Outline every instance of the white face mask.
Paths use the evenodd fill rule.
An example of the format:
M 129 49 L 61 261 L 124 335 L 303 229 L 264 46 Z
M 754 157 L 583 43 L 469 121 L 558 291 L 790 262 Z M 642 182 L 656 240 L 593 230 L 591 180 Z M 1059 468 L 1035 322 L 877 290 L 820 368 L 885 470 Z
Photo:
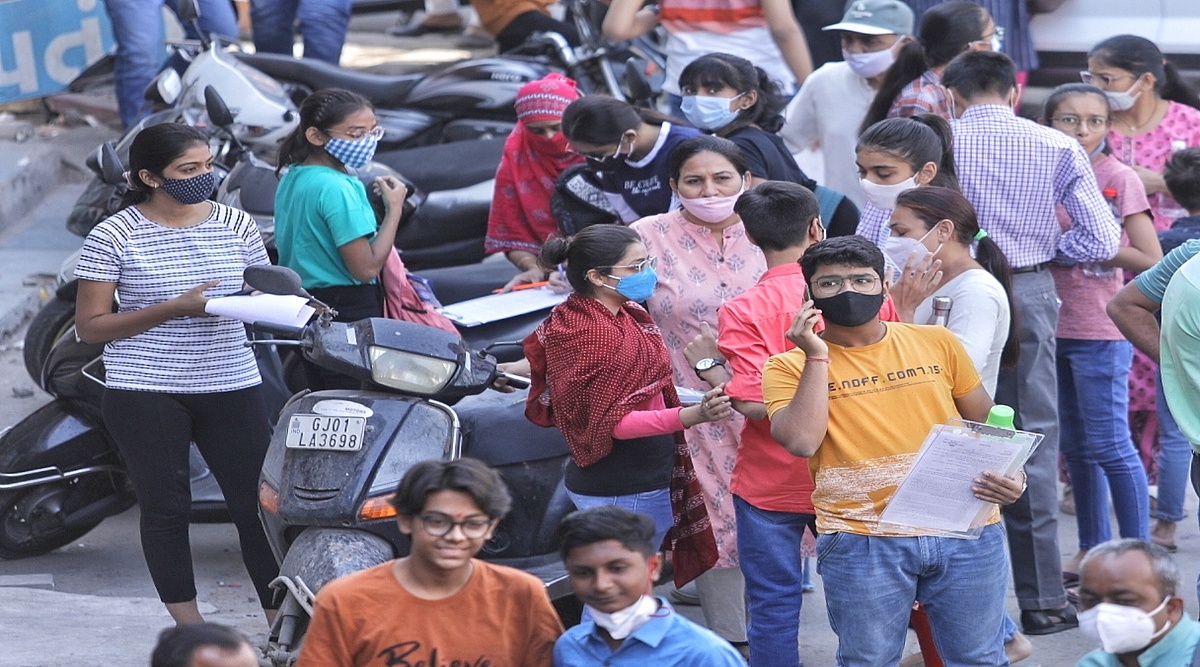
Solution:
M 1095 642 L 1099 643 L 1104 651 L 1116 654 L 1133 653 L 1141 650 L 1168 631 L 1172 624 L 1168 621 L 1164 626 L 1156 631 L 1153 616 L 1163 609 L 1172 597 L 1168 595 L 1160 605 L 1150 612 L 1135 607 L 1105 603 L 1100 603 L 1093 607 L 1078 614 L 1079 626 L 1081 631 Z
M 842 50 L 844 60 L 852 71 L 858 76 L 864 78 L 871 78 L 886 72 L 895 61 L 896 57 L 892 49 L 888 48 L 880 51 L 865 53 L 852 53 Z
M 914 176 L 901 182 L 889 185 L 883 185 L 872 182 L 866 179 L 860 179 L 861 186 L 868 201 L 877 208 L 884 210 L 894 209 L 897 197 L 905 191 L 919 187 L 915 173 Z
M 1141 79 L 1139 78 L 1125 92 L 1104 91 L 1105 96 L 1108 98 L 1109 104 L 1112 110 L 1117 112 L 1126 111 L 1133 107 L 1136 101 L 1141 95 L 1140 89 L 1136 94 L 1132 93 L 1133 89 L 1140 85 Z
M 584 605 L 597 625 L 606 630 L 613 639 L 621 640 L 626 638 L 650 620 L 659 608 L 654 597 L 643 595 L 633 604 L 626 608 L 610 613 L 601 612 L 588 605 Z
M 918 263 L 924 260 L 927 255 L 935 254 L 941 249 L 942 245 L 932 252 L 924 245 L 924 241 L 937 227 L 929 229 L 920 239 L 897 236 L 889 236 L 885 241 L 883 250 L 887 261 L 893 269 L 893 282 L 899 279 L 899 274 L 914 255 Z

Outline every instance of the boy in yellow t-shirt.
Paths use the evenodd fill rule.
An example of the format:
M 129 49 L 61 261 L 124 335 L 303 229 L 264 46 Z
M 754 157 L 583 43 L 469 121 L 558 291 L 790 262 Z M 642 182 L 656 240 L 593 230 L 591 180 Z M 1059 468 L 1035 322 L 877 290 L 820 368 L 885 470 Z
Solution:
M 871 667 L 898 662 L 903 649 L 909 614 L 915 600 L 925 604 L 943 658 L 949 664 L 1004 664 L 1004 598 L 1009 574 L 1003 532 L 993 518 L 978 540 L 887 532 L 878 523 L 882 510 L 911 465 L 930 427 L 956 417 L 983 421 L 993 403 L 963 346 L 952 333 L 941 327 L 881 322 L 877 315 L 888 288 L 883 280 L 884 258 L 878 247 L 858 236 L 828 239 L 810 247 L 800 261 L 810 294 L 787 334 L 797 349 L 771 357 L 764 368 L 763 389 L 773 437 L 794 455 L 807 457 L 817 485 L 813 497 L 818 519 L 818 549 L 829 617 L 839 639 L 838 662 L 845 667 Z M 986 472 L 973 488 L 976 498 L 999 504 L 1011 504 L 1022 494 L 1022 482 Z M 818 336 L 812 328 L 821 315 L 827 328 Z

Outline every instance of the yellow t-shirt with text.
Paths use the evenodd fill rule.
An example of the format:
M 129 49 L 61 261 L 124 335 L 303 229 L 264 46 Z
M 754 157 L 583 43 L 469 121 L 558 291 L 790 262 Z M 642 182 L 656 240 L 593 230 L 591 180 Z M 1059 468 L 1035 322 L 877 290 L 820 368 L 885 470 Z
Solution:
M 867 535 L 913 535 L 879 530 L 878 521 L 886 503 L 906 475 L 932 426 L 959 417 L 955 402 L 981 385 L 981 378 L 969 356 L 954 334 L 944 327 L 885 322 L 886 332 L 881 341 L 864 347 L 843 347 L 829 342 L 829 415 L 826 436 L 808 463 L 816 484 L 813 500 L 819 533 L 846 532 Z M 770 357 L 763 371 L 763 393 L 769 416 L 790 404 L 804 370 L 806 355 L 798 348 Z

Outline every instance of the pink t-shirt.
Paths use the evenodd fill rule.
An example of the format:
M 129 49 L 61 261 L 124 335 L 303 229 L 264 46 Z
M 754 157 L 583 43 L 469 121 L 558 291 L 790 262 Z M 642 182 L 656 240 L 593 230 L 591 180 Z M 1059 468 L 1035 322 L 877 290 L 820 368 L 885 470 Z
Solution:
M 1169 157 L 1180 148 L 1200 146 L 1200 111 L 1184 104 L 1169 102 L 1168 111 L 1157 127 L 1147 133 L 1133 137 L 1126 137 L 1113 130 L 1106 136 L 1114 158 L 1127 165 L 1143 167 L 1161 174 Z M 1188 214 L 1168 193 L 1154 193 L 1149 198 L 1155 229 L 1160 232 L 1168 229 L 1174 220 Z
M 1111 269 L 1107 276 L 1086 275 L 1100 266 L 1077 266 L 1070 268 L 1052 267 L 1052 273 L 1061 303 L 1056 337 L 1060 338 L 1090 340 L 1124 340 L 1123 336 L 1106 313 L 1107 302 L 1120 290 L 1124 282 L 1123 271 Z M 1151 207 L 1137 173 L 1110 155 L 1106 155 L 1092 163 L 1098 185 L 1107 198 L 1111 192 L 1115 192 L 1115 206 L 1122 219 L 1128 216 L 1147 211 Z M 1060 225 L 1064 231 L 1070 227 L 1070 219 L 1062 205 L 1056 205 L 1056 212 Z M 1123 233 L 1121 245 L 1128 246 L 1128 237 Z

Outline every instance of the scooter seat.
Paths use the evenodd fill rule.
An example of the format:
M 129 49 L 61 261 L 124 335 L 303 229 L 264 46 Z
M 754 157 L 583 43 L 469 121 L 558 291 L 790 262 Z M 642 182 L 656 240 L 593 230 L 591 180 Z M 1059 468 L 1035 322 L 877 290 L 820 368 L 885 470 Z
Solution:
M 463 444 L 463 456 L 475 458 L 494 467 L 568 456 L 570 449 L 559 429 L 538 426 L 529 421 L 524 414 L 526 392 L 503 394 L 491 390 L 479 395 L 466 397 L 453 406 L 462 424 Z
M 424 192 L 430 192 L 456 189 L 493 180 L 502 157 L 506 137 L 498 137 L 491 139 L 458 141 L 404 149 L 377 152 L 373 159 L 397 170 Z M 491 192 L 490 187 L 486 196 L 490 206 Z
M 409 91 L 427 75 L 422 72 L 399 75 L 385 75 L 355 72 L 325 62 L 312 59 L 298 59 L 287 55 L 235 52 L 238 59 L 272 77 L 285 81 L 299 83 L 313 90 L 325 88 L 344 88 L 364 96 L 377 106 L 386 108 L 403 106 Z

